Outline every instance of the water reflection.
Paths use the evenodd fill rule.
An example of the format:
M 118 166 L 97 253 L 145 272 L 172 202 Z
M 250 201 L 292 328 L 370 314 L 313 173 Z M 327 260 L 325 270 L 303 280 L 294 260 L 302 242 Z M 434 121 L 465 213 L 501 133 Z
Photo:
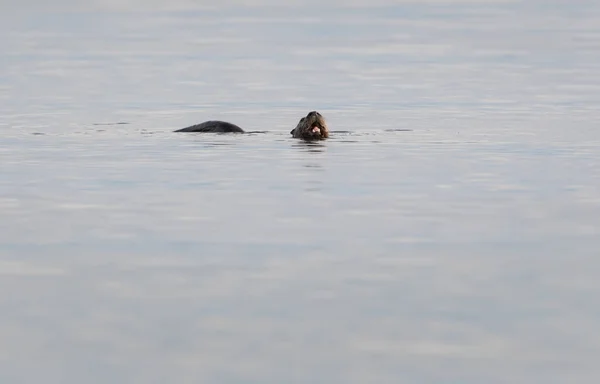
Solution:
M 246 131 L 245 134 L 249 134 L 251 135 L 258 134 L 262 134 L 269 133 L 269 131 Z
M 292 144 L 292 148 L 300 149 L 301 151 L 309 153 L 321 153 L 325 151 L 326 147 L 325 141 L 307 141 L 299 140 Z

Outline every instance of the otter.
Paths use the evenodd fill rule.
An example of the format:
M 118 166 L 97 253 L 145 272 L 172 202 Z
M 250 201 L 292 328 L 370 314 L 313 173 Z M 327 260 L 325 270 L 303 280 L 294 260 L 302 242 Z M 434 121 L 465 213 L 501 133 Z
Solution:
M 305 140 L 321 140 L 329 137 L 329 132 L 325 120 L 321 114 L 315 111 L 310 111 L 306 117 L 301 118 L 297 126 L 289 133 L 295 138 L 301 138 Z
M 297 125 L 290 133 L 295 138 L 301 138 L 305 140 L 321 140 L 329 137 L 329 132 L 325 120 L 321 114 L 315 111 L 310 111 L 306 117 L 302 117 Z M 229 133 L 246 133 L 243 129 L 236 125 L 228 122 L 212 120 L 174 131 L 175 132 L 196 132 Z

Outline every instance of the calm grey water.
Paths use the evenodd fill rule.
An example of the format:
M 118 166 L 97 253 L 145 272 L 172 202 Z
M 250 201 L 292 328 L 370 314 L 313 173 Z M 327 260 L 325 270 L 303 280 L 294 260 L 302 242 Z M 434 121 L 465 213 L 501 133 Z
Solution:
M 105 1 L 41 3 L 32 0 L 0 6 L 0 383 L 597 383 L 600 378 L 600 258 L 600 3 L 591 1 L 386 1 L 322 2 L 228 1 L 206 6 L 183 0 L 171 2 Z M 322 112 L 335 132 L 325 143 L 307 144 L 291 138 L 289 130 L 311 109 Z M 210 119 L 225 119 L 262 135 L 175 134 L 172 130 Z

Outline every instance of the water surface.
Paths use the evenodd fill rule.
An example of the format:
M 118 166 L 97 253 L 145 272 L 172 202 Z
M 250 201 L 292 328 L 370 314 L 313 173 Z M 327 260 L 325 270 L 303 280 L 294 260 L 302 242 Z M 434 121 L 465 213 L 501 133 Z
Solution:
M 203 7 L 182 0 L 168 4 L 89 2 L 84 5 L 63 1 L 51 7 L 31 1 L 0 8 L 0 357 L 1 383 L 483 383 L 594 383 L 598 381 L 600 265 L 600 112 L 600 6 L 588 1 L 353 2 L 291 4 L 226 2 Z M 315 109 L 324 114 L 335 133 L 326 142 L 306 144 L 288 135 L 300 117 Z M 172 130 L 210 119 L 225 119 L 262 135 L 180 134 Z

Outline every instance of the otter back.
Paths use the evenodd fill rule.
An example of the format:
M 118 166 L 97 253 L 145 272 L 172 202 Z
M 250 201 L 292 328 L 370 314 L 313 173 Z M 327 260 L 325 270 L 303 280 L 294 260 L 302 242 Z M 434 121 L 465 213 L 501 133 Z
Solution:
M 207 121 L 202 123 L 174 131 L 175 132 L 204 132 L 227 133 L 244 133 L 243 129 L 238 126 L 234 124 L 222 121 Z

